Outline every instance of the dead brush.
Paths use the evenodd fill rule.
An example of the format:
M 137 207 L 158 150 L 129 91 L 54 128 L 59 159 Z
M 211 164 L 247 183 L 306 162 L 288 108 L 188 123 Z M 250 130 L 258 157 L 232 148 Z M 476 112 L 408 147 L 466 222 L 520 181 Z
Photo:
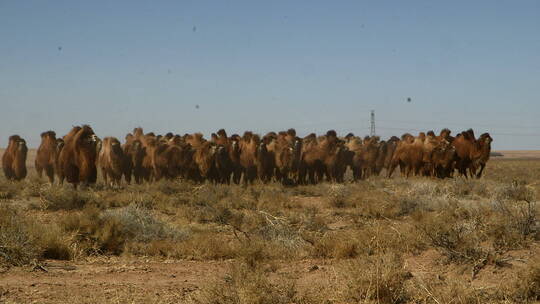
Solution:
M 329 230 L 328 226 L 326 222 L 327 220 L 324 215 L 320 214 L 318 209 L 314 207 L 308 207 L 299 212 L 292 212 L 286 216 L 288 223 L 299 231 L 305 231 L 321 233 L 325 232 Z
M 338 274 L 339 290 L 339 298 L 346 303 L 364 303 L 368 302 L 381 303 L 405 303 L 409 298 L 406 288 L 406 282 L 413 277 L 409 272 L 404 269 L 403 260 L 399 254 L 385 254 L 379 255 L 369 256 L 347 261 L 341 268 Z
M 41 193 L 47 188 L 51 185 L 44 182 L 35 176 L 33 176 L 23 183 L 26 184 L 20 193 L 22 197 L 40 197 Z
M 165 195 L 173 195 L 190 193 L 195 185 L 188 181 L 170 180 L 163 179 L 159 181 L 145 186 L 147 187 L 147 192 L 157 192 L 161 193 Z
M 3 178 L 3 175 L 0 184 L 0 200 L 7 200 L 12 199 L 19 195 L 23 189 L 22 183 L 20 182 L 15 182 L 9 181 Z
M 529 263 L 528 267 L 526 267 L 523 271 L 519 273 L 515 281 L 506 288 L 505 292 L 512 298 L 517 302 L 522 303 L 535 303 L 540 300 L 540 258 L 534 257 Z
M 296 187 L 291 189 L 292 195 L 310 197 L 321 197 L 325 195 L 326 194 L 326 190 L 324 188 L 317 185 L 300 185 Z
M 536 205 L 535 196 L 533 190 L 526 186 L 525 184 L 514 181 L 509 185 L 501 186 L 495 193 L 495 200 L 493 204 L 493 208 L 503 218 L 507 225 L 515 230 L 524 238 L 532 235 L 536 238 L 540 237 L 540 230 L 539 211 Z
M 313 245 L 311 252 L 311 256 L 318 258 L 329 258 L 348 259 L 357 257 L 366 247 L 352 234 L 348 233 L 328 233 L 320 237 L 311 237 L 311 241 Z M 309 240 L 308 236 L 304 237 Z
M 65 217 L 62 221 L 62 227 L 67 231 L 76 233 L 79 242 L 84 243 L 89 253 L 97 251 L 115 254 L 119 254 L 123 252 L 127 243 L 132 242 L 138 242 L 147 243 L 156 240 L 162 240 L 166 239 L 179 241 L 185 239 L 189 235 L 189 231 L 172 228 L 164 222 L 158 219 L 150 211 L 133 205 L 122 208 L 104 211 L 100 212 L 97 208 L 89 207 L 76 214 L 71 214 Z
M 398 252 L 404 253 L 409 252 L 413 253 L 418 252 L 425 248 L 425 242 L 418 235 L 412 226 L 399 222 L 375 220 L 371 220 L 366 222 L 360 227 L 353 231 L 328 231 L 322 234 L 310 233 L 304 232 L 304 238 L 312 243 L 311 256 L 318 258 L 329 258 L 346 259 L 355 258 L 363 255 L 367 256 Z
M 52 211 L 59 210 L 73 210 L 82 208 L 89 203 L 96 203 L 99 198 L 97 196 L 95 192 L 87 191 L 79 191 L 69 188 L 57 186 L 54 186 L 42 189 L 40 193 L 40 203 L 39 207 L 43 210 L 48 210 Z
M 126 243 L 124 253 L 136 256 L 160 256 L 175 259 L 200 260 L 216 260 L 237 258 L 240 254 L 240 250 L 238 245 L 234 245 L 230 238 L 224 237 L 222 233 L 206 231 L 193 232 L 186 239 L 181 241 L 168 239 L 153 240 L 149 242 L 132 242 Z
M 336 208 L 340 208 L 351 207 L 353 206 L 349 199 L 350 197 L 350 192 L 347 186 L 342 184 L 331 184 L 326 187 L 328 191 L 326 195 L 326 199 L 330 207 Z
M 480 288 L 476 288 L 469 283 L 454 279 L 445 279 L 443 280 L 438 277 L 431 277 L 429 278 L 413 278 L 407 285 L 407 289 L 411 303 L 462 303 L 466 304 L 489 303 L 499 303 L 494 301 L 497 298 L 493 295 L 488 293 L 488 291 Z M 507 303 L 509 302 L 500 301 L 500 303 Z M 490 293 L 494 293 L 493 289 Z
M 435 180 L 427 180 L 423 179 L 419 180 L 417 179 L 408 180 L 403 182 L 406 187 L 404 187 L 405 191 L 409 196 L 422 197 L 442 197 L 440 196 L 446 197 L 448 193 L 444 188 L 440 182 Z
M 30 223 L 25 217 L 15 210 L 6 206 L 2 206 L 0 209 L 0 264 L 8 266 L 22 266 L 28 264 L 33 260 L 39 258 L 41 251 L 38 245 L 38 239 L 33 230 Z
M 291 258 L 304 255 L 310 245 L 309 241 L 303 238 L 301 232 L 298 227 L 292 226 L 286 218 L 278 217 L 264 211 L 243 211 L 241 216 L 233 216 L 226 225 L 230 226 L 236 238 L 240 243 L 241 247 L 251 248 L 251 247 L 264 249 L 264 256 L 268 258 Z M 248 251 L 241 252 L 249 254 L 249 249 Z
M 74 251 L 73 243 L 74 243 L 73 237 L 62 232 L 60 228 L 56 225 L 51 224 L 43 227 L 36 227 L 39 231 L 34 232 L 39 235 L 38 244 L 42 251 L 41 257 L 47 259 L 66 260 L 70 260 L 74 258 L 76 254 Z
M 474 263 L 480 259 L 485 258 L 487 254 L 486 249 L 479 246 L 485 239 L 483 232 L 485 229 L 483 219 L 481 216 L 457 205 L 450 204 L 446 209 L 439 212 L 429 213 L 419 213 L 415 214 L 416 228 L 425 236 L 428 243 L 438 249 L 447 257 L 449 261 L 460 263 Z
M 277 217 L 263 211 L 259 211 L 259 218 L 261 219 L 260 224 L 253 232 L 258 235 L 264 240 L 278 243 L 289 249 L 298 249 L 306 243 L 300 236 L 297 229 L 291 226 L 285 218 Z
M 259 266 L 253 267 L 243 263 L 234 263 L 231 267 L 229 274 L 223 279 L 215 282 L 211 282 L 200 290 L 190 299 L 192 303 L 197 303 L 244 304 L 282 304 L 297 303 L 296 289 L 293 281 L 283 277 L 280 277 L 278 282 L 272 282 L 263 268 Z
M 290 191 L 286 190 L 280 185 L 275 185 L 265 185 L 265 187 L 261 187 L 257 199 L 257 210 L 263 210 L 275 214 L 282 213 L 297 207 L 291 199 L 291 195 Z
M 71 243 L 69 238 L 65 235 L 54 225 L 44 226 L 28 218 L 20 212 L 10 207 L 0 207 L 0 264 L 11 266 L 22 266 L 27 265 L 36 260 L 44 258 L 66 260 L 72 259 Z

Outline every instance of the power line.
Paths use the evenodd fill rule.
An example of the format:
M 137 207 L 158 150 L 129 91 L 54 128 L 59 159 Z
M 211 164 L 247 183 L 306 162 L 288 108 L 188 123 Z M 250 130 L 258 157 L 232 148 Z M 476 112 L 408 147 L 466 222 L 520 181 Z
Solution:
M 535 133 L 537 134 L 531 133 L 500 133 L 496 132 L 494 133 L 490 132 L 489 131 L 490 135 L 501 136 L 523 136 L 540 137 L 540 133 Z M 396 130 L 407 131 L 422 132 L 426 132 L 426 130 L 425 129 L 421 129 L 401 127 L 384 127 L 379 126 L 379 129 L 388 130 Z
M 370 136 L 375 136 L 376 133 L 375 128 L 375 111 L 373 110 L 371 110 L 370 121 Z
M 540 126 L 526 126 L 508 125 L 488 124 L 483 124 L 474 122 L 470 123 L 447 122 L 443 122 L 439 121 L 437 122 L 423 121 L 415 121 L 393 120 L 387 120 L 385 119 L 380 121 L 392 123 L 415 124 L 430 124 L 445 125 L 474 126 L 490 128 L 504 128 L 527 129 L 540 129 Z

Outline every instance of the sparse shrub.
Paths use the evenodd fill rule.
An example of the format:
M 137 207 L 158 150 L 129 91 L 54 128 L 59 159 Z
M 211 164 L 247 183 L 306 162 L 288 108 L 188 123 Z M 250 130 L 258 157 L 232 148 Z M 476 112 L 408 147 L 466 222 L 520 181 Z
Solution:
M 349 234 L 341 233 L 330 233 L 323 236 L 312 241 L 313 243 L 313 253 L 312 253 L 315 257 L 330 258 L 338 258 L 342 259 L 347 258 L 353 258 L 358 256 L 361 250 L 365 248 L 356 238 Z
M 469 196 L 473 194 L 474 192 L 474 186 L 475 182 L 472 180 L 466 179 L 461 177 L 457 177 L 452 179 L 447 182 L 447 186 L 448 192 L 455 196 L 459 198 Z
M 200 232 L 195 234 L 187 240 L 181 242 L 177 242 L 179 248 L 177 253 L 179 257 L 197 259 L 221 259 L 234 258 L 237 254 L 237 249 L 231 245 L 231 239 L 222 237 L 224 236 L 219 233 Z
M 540 258 L 536 257 L 531 260 L 529 265 L 522 271 L 518 273 L 518 277 L 515 281 L 510 288 L 509 292 L 513 298 L 520 302 L 528 303 L 532 303 L 540 300 Z
M 290 281 L 284 278 L 280 284 L 270 282 L 268 276 L 261 267 L 252 267 L 242 263 L 234 263 L 230 272 L 226 277 L 224 281 L 213 282 L 202 288 L 192 299 L 192 303 L 217 304 L 284 304 L 295 303 L 296 294 L 295 285 Z
M 436 277 L 423 280 L 415 277 L 408 288 L 408 292 L 412 303 L 461 303 L 466 304 L 489 303 L 497 303 L 495 300 L 496 296 L 486 294 L 484 290 L 475 288 L 468 282 L 464 282 L 454 279 L 448 279 L 442 280 Z M 509 302 L 501 302 L 505 304 Z
M 440 250 L 450 261 L 461 263 L 472 263 L 486 256 L 486 251 L 480 245 L 483 240 L 481 233 L 483 229 L 482 219 L 468 210 L 456 205 L 448 205 L 447 209 L 433 214 L 416 214 L 417 227 L 427 239 L 430 245 L 434 246 Z
M 285 190 L 281 185 L 275 184 L 268 184 L 266 185 L 261 185 L 257 187 L 258 192 L 257 203 L 257 210 L 264 210 L 271 213 L 280 213 L 287 210 L 296 207 L 291 201 L 291 194 L 289 190 Z
M 147 242 L 158 239 L 167 239 L 180 240 L 185 239 L 188 232 L 183 230 L 173 229 L 164 222 L 156 218 L 151 211 L 143 208 L 140 208 L 133 204 L 126 207 L 103 211 L 100 216 L 101 221 L 108 222 L 118 221 L 122 227 L 122 234 L 124 234 L 134 241 L 141 242 Z
M 205 231 L 206 232 L 193 232 L 184 240 L 178 240 L 166 239 L 154 240 L 147 243 L 139 242 L 130 242 L 125 244 L 124 253 L 138 256 L 160 256 L 177 259 L 200 260 L 209 260 L 230 259 L 238 257 L 240 255 L 238 246 L 234 246 L 232 240 L 223 237 L 223 234 Z
M 328 186 L 328 191 L 326 195 L 326 198 L 330 206 L 336 208 L 343 208 L 351 206 L 351 202 L 348 200 L 350 196 L 348 189 L 345 185 L 341 184 L 332 184 Z
M 518 201 L 533 201 L 535 198 L 534 193 L 531 189 L 527 187 L 526 182 L 514 180 L 512 183 L 504 185 L 496 189 L 495 194 L 495 199 L 499 201 L 509 200 Z
M 90 248 L 97 248 L 102 251 L 114 254 L 118 254 L 122 253 L 127 242 L 150 242 L 154 240 L 162 240 L 166 239 L 181 240 L 187 238 L 188 232 L 172 228 L 165 223 L 157 219 L 150 211 L 133 205 L 125 207 L 101 212 L 94 208 L 87 208 L 82 212 L 75 215 L 70 215 L 65 218 L 63 222 L 63 227 L 68 231 L 73 231 L 78 233 L 80 240 L 90 242 Z
M 291 190 L 294 195 L 310 197 L 321 197 L 325 195 L 326 193 L 326 189 L 317 185 L 299 185 Z
M 158 192 L 167 196 L 180 194 L 183 193 L 188 193 L 192 191 L 194 185 L 188 181 L 172 180 L 162 179 L 158 181 L 151 184 L 143 185 L 148 192 Z
M 58 210 L 71 210 L 80 209 L 84 207 L 87 203 L 96 201 L 91 192 L 87 191 L 79 191 L 69 188 L 52 186 L 48 189 L 41 192 L 40 201 L 41 199 L 41 208 L 45 210 L 49 210 L 53 211 Z
M 45 227 L 38 232 L 40 236 L 38 242 L 40 247 L 42 251 L 41 256 L 47 259 L 66 260 L 70 260 L 73 256 L 73 252 L 70 246 L 70 239 L 67 238 L 57 226 L 50 225 Z
M 3 180 L 0 184 L 0 200 L 6 200 L 14 198 L 20 191 L 20 185 L 21 183 L 12 182 L 5 180 Z
M 525 238 L 526 237 L 532 234 L 540 234 L 540 229 L 538 219 L 538 214 L 539 212 L 536 205 L 534 192 L 525 185 L 514 181 L 512 184 L 499 188 L 496 192 L 495 196 L 494 209 L 506 219 L 506 223 L 505 224 L 514 229 Z
M 0 208 L 0 264 L 11 266 L 21 266 L 29 264 L 34 260 L 43 258 L 54 259 L 67 260 L 71 259 L 72 254 L 69 243 L 59 229 L 54 225 L 50 225 L 44 226 L 28 218 L 20 212 L 10 207 L 4 206 Z
M 295 227 L 299 227 L 299 230 L 305 230 L 313 232 L 318 232 L 322 233 L 327 231 L 329 229 L 323 216 L 319 214 L 316 208 L 311 207 L 303 210 L 303 212 L 293 213 L 287 217 L 290 225 Z
M 221 185 L 216 185 L 204 184 L 195 188 L 193 192 L 191 201 L 193 205 L 203 206 L 208 205 L 213 205 L 223 199 L 228 197 L 231 193 L 232 189 L 230 189 L 225 186 Z
M 21 266 L 30 263 L 33 259 L 37 259 L 40 255 L 40 249 L 37 243 L 38 241 L 36 236 L 33 232 L 30 222 L 28 222 L 26 218 L 13 209 L 2 205 L 0 208 L 0 264 L 11 266 Z
M 300 236 L 297 229 L 293 228 L 284 218 L 279 218 L 265 212 L 260 211 L 258 215 L 259 219 L 259 225 L 252 232 L 259 236 L 264 240 L 277 243 L 289 249 L 297 249 L 306 243 Z
M 343 289 L 342 296 L 346 302 L 362 303 L 372 301 L 376 301 L 376 303 L 403 303 L 407 301 L 409 297 L 406 290 L 406 281 L 413 277 L 412 275 L 404 269 L 403 260 L 398 254 L 385 254 L 374 256 L 364 257 L 348 261 L 343 268 L 342 273 L 341 284 Z
M 406 197 L 399 198 L 397 201 L 398 210 L 396 215 L 399 216 L 404 216 L 409 215 L 416 211 L 417 210 L 419 206 L 418 199 L 412 198 L 414 197 L 410 197 L 404 196 Z
M 395 218 L 399 213 L 399 205 L 394 200 L 384 199 L 377 197 L 366 197 L 360 202 L 356 202 L 356 207 L 355 214 L 363 218 L 368 219 L 376 219 Z
M 267 249 L 267 245 L 261 241 L 251 241 L 242 244 L 238 251 L 238 255 L 241 261 L 247 266 L 252 269 L 254 269 L 260 265 L 264 261 L 269 258 Z
M 408 187 L 406 187 L 408 194 L 414 196 L 421 196 L 434 197 L 444 195 L 446 191 L 441 187 L 439 183 L 433 180 L 410 180 L 405 182 Z
M 41 181 L 36 177 L 36 178 L 32 178 L 24 183 L 25 185 L 20 194 L 24 197 L 39 197 L 44 189 L 49 186 Z

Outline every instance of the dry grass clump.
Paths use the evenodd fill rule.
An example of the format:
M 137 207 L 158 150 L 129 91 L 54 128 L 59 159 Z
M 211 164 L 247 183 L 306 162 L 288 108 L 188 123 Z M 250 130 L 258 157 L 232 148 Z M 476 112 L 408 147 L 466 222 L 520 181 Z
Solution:
M 191 181 L 170 180 L 162 179 L 162 180 L 149 184 L 145 185 L 147 189 L 145 190 L 148 192 L 152 192 L 156 191 L 165 195 L 173 195 L 189 193 L 195 185 Z
M 327 190 L 325 186 L 326 185 L 328 185 L 324 183 L 317 185 L 299 185 L 296 187 L 288 189 L 291 191 L 291 195 L 297 196 L 312 197 L 322 197 L 326 195 L 327 194 Z
M 8 200 L 14 198 L 21 192 L 22 188 L 21 183 L 11 182 L 2 177 L 0 180 L 0 200 Z
M 265 249 L 268 256 L 279 257 L 294 255 L 305 251 L 304 249 L 309 245 L 301 236 L 302 223 L 307 219 L 289 211 L 291 207 L 290 197 L 283 193 L 278 193 L 275 185 L 271 184 L 267 186 L 255 186 L 251 188 L 244 188 L 233 186 L 226 188 L 220 185 L 204 185 L 197 189 L 188 205 L 183 206 L 182 215 L 191 222 L 206 225 L 216 225 L 224 233 L 228 233 L 235 242 L 240 243 L 241 247 L 245 243 L 265 243 Z M 276 210 L 277 214 L 271 212 Z
M 285 278 L 280 278 L 279 283 L 273 283 L 268 277 L 268 273 L 259 265 L 249 265 L 245 263 L 234 263 L 231 267 L 230 273 L 222 280 L 211 283 L 201 289 L 191 300 L 192 303 L 217 304 L 283 304 L 296 303 L 296 292 L 294 284 L 289 280 Z
M 475 202 L 452 200 L 441 206 L 436 211 L 428 212 L 416 212 L 413 217 L 415 225 L 425 238 L 428 244 L 437 248 L 452 262 L 461 263 L 476 263 L 480 260 L 490 260 L 508 250 L 524 248 L 533 240 L 538 238 L 539 234 L 538 209 L 535 204 L 533 192 L 527 186 L 516 183 L 494 187 L 493 201 Z
M 421 198 L 428 198 L 437 201 L 443 201 L 451 199 L 477 199 L 489 197 L 491 188 L 493 183 L 484 179 L 480 180 L 476 179 L 467 179 L 463 177 L 453 177 L 455 178 L 442 180 L 436 179 L 424 179 L 426 178 L 396 181 L 394 185 L 398 194 Z
M 342 233 L 328 233 L 318 238 L 313 238 L 310 240 L 313 244 L 312 253 L 312 257 L 323 258 L 340 258 L 338 259 L 355 258 L 362 252 L 367 249 L 369 252 L 369 249 L 355 236 L 357 235 Z
M 535 197 L 534 193 L 531 188 L 528 187 L 526 182 L 515 180 L 508 184 L 504 184 L 498 188 L 495 192 L 495 199 L 502 201 L 506 200 L 521 201 L 534 201 Z
M 483 218 L 476 213 L 459 205 L 454 203 L 448 205 L 446 209 L 438 212 L 428 213 L 419 213 L 415 214 L 416 226 L 421 233 L 425 236 L 430 245 L 437 248 L 447 257 L 449 261 L 460 263 L 472 263 L 486 256 L 486 251 L 480 245 L 484 239 L 482 231 L 484 231 L 484 225 Z
M 97 197 L 94 192 L 86 191 L 78 191 L 70 187 L 60 187 L 53 186 L 45 190 L 40 193 L 40 208 L 44 210 L 54 211 L 59 210 L 74 210 L 83 208 L 87 204 L 92 202 L 95 204 L 97 201 Z
M 497 297 L 493 296 L 494 291 L 492 289 L 490 294 L 484 289 L 471 286 L 470 282 L 464 282 L 460 280 L 434 277 L 427 279 L 413 278 L 407 288 L 410 296 L 410 302 L 415 303 L 453 303 L 468 304 L 489 303 L 510 303 L 502 300 L 497 302 Z
M 184 240 L 189 233 L 188 231 L 173 228 L 163 221 L 159 219 L 150 211 L 132 204 L 126 207 L 102 211 L 100 215 L 100 220 L 104 222 L 119 222 L 122 226 L 122 234 L 126 235 L 132 240 L 138 242 L 147 242 L 158 239 Z
M 62 230 L 58 226 L 54 225 L 43 226 L 39 231 L 35 231 L 39 234 L 38 245 L 41 249 L 41 257 L 47 259 L 66 260 L 70 260 L 76 257 L 76 245 L 74 244 L 72 236 L 64 234 Z
M 340 184 L 329 184 L 327 188 L 326 198 L 330 207 L 339 208 L 352 207 L 353 205 L 349 199 L 350 197 L 350 189 L 346 185 Z
M 447 197 L 448 192 L 439 181 L 430 179 L 412 179 L 408 180 L 397 181 L 396 184 L 397 188 L 401 190 L 400 192 L 410 194 L 408 195 L 419 197 Z
M 448 193 L 454 198 L 473 198 L 477 197 L 482 198 L 489 197 L 490 193 L 491 184 L 488 180 L 468 179 L 461 177 L 455 177 L 455 178 L 445 181 L 443 187 L 447 193 Z
M 519 273 L 517 278 L 506 292 L 514 299 L 518 302 L 523 303 L 532 303 L 540 300 L 540 258 L 535 257 L 523 271 Z
M 137 207 L 136 205 L 130 205 L 126 207 L 104 211 L 100 211 L 96 208 L 89 207 L 78 213 L 66 216 L 62 221 L 62 225 L 66 231 L 76 233 L 79 242 L 85 243 L 87 250 L 102 253 L 119 254 L 123 252 L 127 243 L 132 242 L 138 242 L 147 243 L 152 241 L 167 240 L 179 241 L 187 238 L 189 232 L 185 230 L 174 229 L 164 222 L 156 218 L 152 212 L 146 209 Z
M 494 224 L 492 229 L 495 239 L 501 244 L 506 245 L 505 247 L 513 248 L 524 244 L 528 239 L 540 239 L 540 226 L 539 217 L 540 211 L 537 207 L 533 190 L 524 184 L 517 182 L 512 182 L 511 184 L 502 186 L 497 189 L 494 195 L 495 199 L 492 205 L 493 210 L 499 221 Z
M 289 224 L 287 219 L 274 216 L 268 213 L 259 210 L 258 219 L 258 225 L 252 230 L 254 234 L 258 235 L 263 241 L 278 243 L 283 246 L 290 249 L 299 249 L 303 245 L 305 245 L 305 241 L 301 237 L 298 230 Z
M 409 224 L 389 221 L 384 221 L 372 220 L 365 223 L 355 231 L 328 231 L 324 233 L 310 233 L 304 232 L 303 237 L 308 241 L 314 245 L 311 248 L 311 256 L 318 258 L 326 258 L 345 259 L 384 254 L 393 252 L 406 253 L 417 253 L 426 248 L 426 242 L 424 238 L 418 235 L 415 227 Z
M 0 208 L 0 264 L 16 266 L 20 266 L 28 264 L 33 260 L 39 257 L 40 253 L 40 249 L 37 245 L 37 236 L 35 235 L 35 231 L 31 226 L 30 222 L 15 210 L 4 206 Z
M 130 242 L 125 245 L 124 253 L 136 256 L 160 256 L 168 258 L 195 260 L 212 260 L 229 259 L 238 257 L 239 248 L 233 244 L 230 239 L 224 238 L 222 234 L 214 232 L 205 231 L 203 232 L 192 232 L 186 239 L 181 241 L 168 239 L 154 240 L 147 243 L 137 242 Z
M 32 197 L 40 197 L 41 193 L 47 188 L 51 186 L 35 176 L 33 176 L 26 180 L 27 181 L 20 182 L 23 186 L 22 191 L 21 189 L 20 195 L 27 198 Z
M 486 179 L 504 183 L 510 183 L 517 178 L 530 184 L 539 181 L 540 173 L 540 169 L 538 160 L 531 160 L 529 161 L 519 160 L 517 161 L 507 161 L 489 162 L 485 170 L 486 174 L 482 179 Z
M 294 227 L 297 227 L 300 232 L 305 231 L 322 233 L 329 230 L 327 223 L 327 219 L 322 215 L 316 207 L 306 207 L 299 212 L 289 213 L 286 217 L 290 225 Z
M 413 277 L 404 267 L 403 260 L 399 254 L 384 254 L 374 256 L 364 257 L 348 261 L 344 266 L 339 275 L 339 284 L 341 289 L 340 296 L 346 303 L 405 303 L 409 298 L 406 288 L 406 282 Z
M 67 260 L 72 258 L 72 250 L 70 247 L 70 242 L 60 231 L 55 225 L 43 226 L 36 223 L 14 209 L 4 206 L 0 208 L 0 264 L 10 266 L 23 266 L 28 264 L 35 260 L 43 258 L 60 259 Z

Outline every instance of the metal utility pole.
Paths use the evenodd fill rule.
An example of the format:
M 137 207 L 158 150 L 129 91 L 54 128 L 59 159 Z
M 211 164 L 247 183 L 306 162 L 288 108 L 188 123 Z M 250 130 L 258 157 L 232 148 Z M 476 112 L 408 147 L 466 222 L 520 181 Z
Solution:
M 371 115 L 370 123 L 371 121 L 370 130 L 370 136 L 375 136 L 376 133 L 375 128 L 375 114 L 374 110 L 371 110 L 371 113 L 370 117 Z

